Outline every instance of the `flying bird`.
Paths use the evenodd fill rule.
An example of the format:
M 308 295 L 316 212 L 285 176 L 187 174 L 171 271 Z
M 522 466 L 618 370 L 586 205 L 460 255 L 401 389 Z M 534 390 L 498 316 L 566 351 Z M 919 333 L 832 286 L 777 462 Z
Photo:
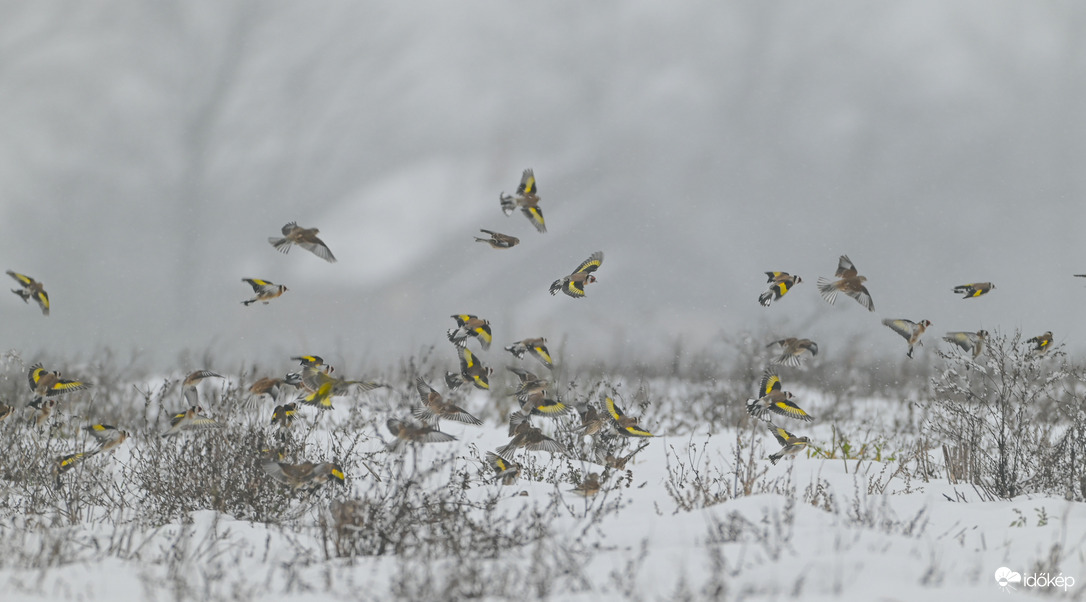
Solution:
M 345 482 L 345 476 L 341 467 L 337 464 L 332 462 L 316 463 L 309 462 L 297 464 L 290 464 L 269 459 L 262 462 L 261 466 L 266 473 L 277 481 L 295 490 L 313 491 L 330 481 L 341 484 Z
M 332 377 L 315 365 L 303 367 L 302 378 L 302 384 L 306 391 L 293 401 L 327 410 L 333 409 L 332 402 L 333 397 L 346 395 L 351 387 L 355 386 L 364 392 L 387 386 L 373 381 L 349 380 Z
M 546 346 L 546 339 L 541 337 L 524 339 L 504 348 L 519 359 L 522 359 L 526 353 L 531 355 L 541 362 L 546 368 L 553 368 L 553 361 Z
M 243 278 L 242 281 L 251 285 L 256 296 L 253 298 L 242 302 L 243 305 L 248 306 L 256 302 L 260 301 L 267 305 L 271 299 L 277 298 L 290 289 L 285 286 L 280 284 L 275 284 L 267 280 L 248 278 Z
M 75 380 L 61 378 L 59 371 L 46 371 L 40 362 L 31 366 L 28 375 L 29 388 L 35 397 L 30 404 L 35 407 L 39 407 L 44 397 L 52 397 L 89 388 L 90 384 Z
M 479 230 L 491 236 L 488 238 L 475 237 L 475 241 L 489 244 L 492 248 L 499 249 L 507 249 L 517 245 L 520 242 L 518 238 L 508 235 L 484 229 Z
M 389 450 L 394 451 L 405 443 L 415 444 L 453 441 L 457 438 L 432 427 L 424 425 L 414 425 L 408 422 L 392 418 L 387 421 L 387 426 L 390 432 L 395 436 L 395 440 L 389 445 Z
M 785 272 L 764 272 L 768 277 L 769 288 L 759 296 L 759 303 L 765 307 L 769 307 L 773 301 L 777 301 L 782 297 L 796 284 L 802 282 L 801 276 L 795 275 L 791 275 Z
M 458 347 L 457 349 L 460 362 L 460 375 L 465 382 L 471 382 L 477 388 L 486 390 L 490 389 L 489 378 L 493 374 L 493 369 L 482 364 L 480 360 L 469 350 L 465 347 Z
M 781 415 L 809 422 L 814 419 L 794 403 L 792 393 L 783 390 L 781 380 L 775 372 L 767 370 L 760 381 L 756 399 L 748 405 L 748 411 L 752 416 L 764 420 L 768 411 Z
M 839 265 L 834 277 L 838 279 L 833 281 L 819 276 L 817 283 L 817 287 L 822 297 L 829 303 L 834 305 L 838 292 L 843 293 L 851 297 L 870 311 L 874 311 L 874 306 L 870 295 L 863 283 L 868 279 L 864 276 L 860 276 L 852 262 L 845 254 L 839 257 Z
M 413 409 L 412 413 L 415 418 L 427 424 L 437 425 L 440 419 L 451 420 L 472 425 L 482 425 L 481 421 L 458 406 L 445 400 L 441 394 L 434 389 L 420 377 L 416 377 L 415 382 L 416 389 L 420 397 L 422 405 Z
M 775 364 L 781 364 L 796 367 L 800 366 L 802 357 L 805 353 L 811 356 L 816 356 L 819 350 L 817 344 L 809 339 L 790 337 L 769 343 L 766 348 L 778 345 L 781 349 L 781 354 L 771 361 Z
M 99 443 L 99 447 L 92 453 L 98 453 L 107 452 L 121 445 L 127 438 L 128 432 L 106 424 L 92 424 L 82 428 L 95 438 Z
M 593 274 L 601 265 L 604 257 L 602 251 L 597 251 L 577 267 L 572 274 L 559 279 L 553 282 L 549 289 L 550 294 L 554 295 L 561 291 L 574 298 L 581 298 L 585 296 L 585 285 L 596 282 L 597 278 Z
M 22 289 L 11 289 L 13 293 L 17 295 L 27 303 L 32 297 L 39 305 L 44 316 L 48 316 L 50 312 L 50 303 L 49 298 L 41 283 L 30 277 L 7 269 L 6 273 L 17 281 L 22 285 Z
M 768 427 L 778 442 L 783 448 L 779 451 L 769 456 L 771 463 L 775 465 L 782 457 L 794 455 L 811 443 L 809 437 L 797 437 L 784 429 L 776 426 L 770 423 Z
M 186 411 L 174 414 L 171 418 L 170 427 L 167 431 L 162 434 L 162 438 L 175 436 L 184 431 L 199 430 L 203 430 L 217 428 L 222 428 L 223 425 L 212 419 L 202 414 L 203 409 L 198 406 L 192 406 Z
M 905 338 L 909 346 L 907 356 L 912 359 L 914 347 L 918 345 L 922 346 L 923 342 L 920 339 L 927 327 L 931 326 L 931 322 L 925 319 L 919 322 L 915 322 L 905 319 L 885 319 L 881 322 L 904 338 Z
M 485 460 L 495 473 L 494 480 L 501 479 L 503 485 L 510 485 L 514 484 L 521 474 L 521 466 L 517 463 L 510 461 L 503 457 L 493 452 L 488 451 L 485 456 Z
M 250 394 L 258 396 L 267 395 L 271 397 L 273 402 L 278 402 L 278 398 L 280 393 L 284 387 L 298 387 L 302 381 L 300 373 L 288 373 L 284 378 L 270 377 L 264 377 L 254 382 L 249 388 Z
M 478 339 L 483 350 L 488 350 L 492 342 L 492 331 L 489 321 L 470 314 L 458 314 L 450 316 L 457 321 L 457 328 L 448 330 L 447 334 L 449 341 L 459 347 L 466 346 L 468 336 Z
M 291 222 L 283 226 L 282 231 L 283 237 L 269 237 L 268 241 L 275 249 L 285 254 L 289 252 L 291 245 L 297 245 L 331 263 L 335 263 L 336 259 L 325 243 L 317 235 L 320 231 L 316 228 L 302 228 L 295 222 Z
M 565 448 L 555 440 L 543 434 L 541 430 L 525 422 L 518 426 L 511 441 L 497 450 L 497 454 L 510 459 L 516 450 L 522 448 L 528 451 L 546 451 L 552 453 L 566 453 Z
M 542 212 L 538 205 L 541 199 L 538 195 L 538 191 L 533 170 L 529 168 L 524 170 L 522 177 L 515 196 L 506 194 L 502 192 L 500 196 L 501 207 L 506 216 L 510 215 L 519 207 L 523 213 L 540 233 L 545 233 L 547 230 Z
M 616 404 L 612 397 L 602 394 L 604 406 L 618 432 L 624 436 L 645 437 L 653 437 L 654 435 L 638 426 L 639 418 L 628 416 L 622 408 Z
M 187 403 L 193 406 L 199 405 L 199 395 L 197 387 L 202 381 L 208 378 L 226 378 L 219 374 L 208 370 L 198 370 L 189 374 L 182 383 L 182 389 L 183 395 Z
M 957 294 L 963 294 L 965 299 L 978 297 L 986 294 L 997 287 L 990 282 L 982 282 L 980 283 L 972 283 L 960 285 L 953 288 L 953 292 Z
M 974 359 L 978 357 L 983 352 L 988 333 L 986 330 L 980 330 L 974 333 L 972 332 L 949 332 L 942 338 L 946 341 L 956 345 L 968 352 L 971 352 Z
M 272 425 L 277 425 L 282 428 L 286 428 L 291 426 L 296 417 L 298 407 L 296 403 L 293 402 L 276 406 L 273 411 L 271 422 Z
M 1051 348 L 1051 344 L 1053 341 L 1053 334 L 1051 331 L 1047 331 L 1041 335 L 1030 338 L 1026 343 L 1033 345 L 1031 352 L 1036 355 L 1045 355 Z

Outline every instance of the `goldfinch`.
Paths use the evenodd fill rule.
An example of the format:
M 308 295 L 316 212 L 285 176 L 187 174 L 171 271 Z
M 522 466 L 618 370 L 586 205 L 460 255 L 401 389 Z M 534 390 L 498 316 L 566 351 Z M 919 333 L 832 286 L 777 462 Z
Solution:
M 192 407 L 200 404 L 197 386 L 207 378 L 226 378 L 219 374 L 209 370 L 198 370 L 188 374 L 182 383 L 182 389 L 183 395 L 187 403 Z
M 1053 340 L 1053 333 L 1047 330 L 1044 334 L 1033 337 L 1028 340 L 1027 343 L 1033 345 L 1032 353 L 1036 355 L 1043 355 L 1047 353 L 1051 347 Z
M 93 385 L 79 381 L 60 378 L 60 373 L 56 371 L 46 371 L 40 362 L 31 366 L 28 375 L 29 388 L 36 398 L 30 404 L 36 406 L 41 403 L 42 398 L 55 396 L 86 389 Z
M 198 406 L 194 406 L 185 411 L 175 414 L 171 417 L 170 428 L 162 434 L 162 438 L 175 436 L 184 431 L 203 430 L 218 428 L 222 428 L 223 425 L 208 417 L 200 413 L 204 410 Z
M 488 451 L 485 456 L 486 463 L 491 467 L 495 474 L 494 479 L 496 480 L 500 479 L 504 485 L 511 485 L 515 483 L 519 477 L 522 469 L 520 464 L 511 461 L 493 452 Z
M 769 429 L 782 447 L 782 449 L 776 453 L 769 456 L 771 463 L 775 465 L 780 459 L 786 456 L 795 455 L 810 443 L 809 437 L 797 437 L 784 429 L 769 423 Z
M 504 348 L 519 359 L 522 359 L 526 353 L 535 358 L 548 368 L 553 368 L 553 362 L 546 345 L 546 339 L 541 337 L 536 338 L 530 338 L 515 342 L 511 345 Z
M 506 194 L 502 192 L 499 197 L 502 209 L 506 216 L 511 215 L 519 207 L 523 213 L 540 233 L 545 233 L 547 230 L 542 212 L 538 205 L 541 199 L 538 194 L 534 172 L 531 168 L 523 170 L 522 177 L 515 196 Z
M 526 422 L 518 425 L 511 441 L 497 450 L 498 455 L 508 458 L 512 458 L 516 450 L 522 448 L 528 451 L 544 451 L 552 453 L 566 453 L 565 448 L 555 440 L 543 434 L 541 430 Z
M 587 403 L 583 403 L 577 407 L 580 420 L 580 425 L 574 429 L 582 435 L 593 435 L 598 433 L 609 424 L 609 416 L 599 411 L 594 405 Z
M 416 390 L 420 397 L 422 405 L 413 409 L 412 413 L 415 418 L 425 423 L 436 425 L 442 419 L 451 420 L 472 425 L 482 425 L 481 421 L 453 403 L 444 400 L 443 396 L 433 388 L 420 377 L 416 377 L 415 382 Z
M 964 295 L 962 299 L 975 298 L 984 295 L 996 288 L 995 285 L 990 282 L 983 282 L 979 283 L 972 283 L 960 285 L 953 288 L 954 293 Z
M 8 405 L 4 403 L 0 402 L 0 422 L 12 415 L 14 411 L 14 406 Z
M 78 464 L 95 454 L 92 452 L 79 452 L 60 457 L 57 458 L 54 467 L 54 474 L 62 474 L 73 468 Z
M 264 460 L 261 465 L 264 471 L 275 480 L 296 490 L 314 491 L 329 481 L 341 484 L 345 482 L 345 476 L 341 467 L 337 464 L 332 462 L 316 463 L 309 462 L 297 464 L 292 464 L 270 460 Z
M 295 401 L 308 405 L 320 407 L 322 409 L 333 409 L 332 402 L 333 397 L 346 395 L 352 386 L 363 392 L 385 387 L 386 385 L 371 381 L 349 380 L 332 377 L 315 366 L 305 366 L 302 373 L 302 383 L 308 392 L 299 396 Z
M 756 399 L 748 405 L 748 412 L 756 418 L 764 420 L 767 412 L 771 412 L 809 422 L 814 419 L 794 403 L 792 393 L 783 390 L 781 380 L 775 372 L 767 369 L 760 382 Z
M 301 373 L 288 373 L 285 377 L 281 378 L 273 377 L 264 377 L 254 382 L 249 388 L 249 392 L 253 395 L 258 396 L 267 395 L 271 397 L 273 402 L 277 402 L 281 391 L 285 387 L 291 387 L 296 388 L 302 384 Z
M 99 446 L 93 453 L 100 453 L 107 452 L 121 445 L 126 439 L 128 435 L 127 431 L 121 430 L 111 425 L 103 424 L 92 424 L 82 428 L 95 438 L 98 442 Z
M 626 436 L 645 437 L 653 437 L 654 435 L 638 426 L 639 419 L 625 414 L 621 407 L 616 404 L 612 397 L 606 395 L 602 395 L 605 408 L 617 430 L 621 434 Z
M 627 463 L 638 453 L 646 448 L 650 444 L 646 441 L 637 448 L 627 455 L 618 457 L 614 456 L 612 452 L 603 450 L 602 448 L 597 448 L 595 453 L 597 462 L 609 468 L 621 471 L 626 469 Z
M 241 302 L 244 306 L 249 306 L 254 303 L 260 301 L 265 305 L 269 304 L 270 300 L 278 297 L 289 290 L 286 286 L 279 284 L 275 284 L 266 280 L 251 278 L 243 278 L 242 281 L 250 284 L 256 294 L 254 298 Z
M 908 346 L 907 357 L 912 358 L 914 347 L 918 345 L 922 346 L 923 342 L 920 339 L 927 327 L 931 326 L 931 322 L 925 319 L 918 322 L 914 322 L 906 319 L 883 319 L 882 323 L 907 340 Z
M 550 295 L 556 295 L 559 290 L 574 298 L 584 298 L 586 285 L 598 281 L 593 274 L 601 265 L 604 257 L 602 251 L 597 251 L 579 265 L 572 274 L 554 281 L 549 288 Z
M 485 390 L 490 390 L 489 378 L 493 373 L 493 369 L 485 366 L 481 362 L 472 352 L 465 347 L 457 347 L 460 364 L 460 370 L 461 376 L 466 382 L 470 382 L 477 388 Z
M 946 341 L 958 346 L 967 352 L 971 352 L 974 359 L 978 357 L 983 352 L 988 333 L 986 330 L 980 330 L 976 332 L 948 332 L 942 339 Z
M 474 237 L 475 241 L 489 244 L 492 248 L 499 249 L 507 249 L 519 244 L 519 239 L 512 236 L 484 229 L 479 230 L 491 236 L 487 238 Z
M 325 243 L 317 235 L 320 231 L 316 228 L 302 228 L 295 222 L 290 222 L 283 226 L 282 231 L 283 237 L 269 237 L 268 241 L 275 249 L 285 254 L 289 252 L 291 245 L 297 245 L 331 263 L 335 263 L 336 259 Z
M 283 428 L 287 428 L 291 426 L 296 417 L 298 405 L 292 402 L 285 404 L 276 406 L 273 411 L 271 422 L 272 425 L 277 425 Z
M 818 278 L 817 287 L 822 297 L 830 304 L 834 304 L 838 293 L 842 292 L 851 297 L 870 311 L 874 311 L 874 306 L 869 292 L 863 284 L 868 278 L 859 275 L 855 267 L 847 256 L 841 255 L 839 261 L 839 265 L 834 277 L 838 279 L 832 281 L 822 277 Z
M 508 370 L 516 375 L 520 381 L 518 387 L 514 393 L 518 400 L 523 403 L 531 396 L 544 393 L 552 384 L 550 381 L 543 379 L 528 371 L 514 367 L 507 367 Z
M 48 420 L 57 404 L 57 400 L 53 398 L 42 398 L 38 397 L 36 401 L 31 403 L 31 407 L 33 407 L 37 410 L 34 419 L 35 426 L 41 426 Z
M 488 350 L 492 342 L 492 331 L 489 321 L 470 314 L 458 314 L 450 316 L 457 321 L 457 328 L 448 330 L 447 334 L 449 341 L 459 347 L 466 346 L 468 336 L 478 339 L 483 350 Z
M 759 303 L 765 307 L 769 307 L 773 301 L 777 301 L 787 293 L 795 285 L 802 282 L 801 276 L 795 275 L 791 275 L 785 272 L 764 272 L 768 277 L 769 288 L 759 296 Z
M 805 353 L 811 356 L 817 356 L 819 350 L 817 344 L 809 339 L 792 337 L 771 342 L 767 347 L 771 347 L 775 345 L 779 346 L 782 353 L 771 361 L 775 364 L 781 364 L 796 367 L 801 366 L 801 358 Z
M 558 400 L 545 398 L 542 392 L 531 396 L 521 404 L 521 409 L 511 413 L 509 420 L 509 436 L 513 436 L 520 424 L 529 422 L 531 416 L 539 416 L 555 418 L 566 414 L 570 408 Z
M 30 277 L 7 269 L 6 273 L 17 281 L 22 285 L 22 289 L 12 289 L 12 292 L 20 297 L 27 303 L 32 297 L 39 305 L 44 316 L 48 316 L 50 312 L 50 303 L 49 298 L 41 283 Z
M 326 365 L 322 357 L 314 355 L 305 355 L 301 356 L 296 356 L 289 358 L 293 361 L 298 361 L 300 365 L 306 368 L 317 368 L 322 370 L 328 374 L 334 372 L 334 367 L 330 365 Z
M 592 472 L 577 486 L 569 491 L 585 497 L 592 497 L 598 494 L 601 489 L 600 476 L 598 473 Z
M 394 451 L 405 443 L 415 444 L 453 441 L 457 438 L 426 425 L 415 425 L 399 419 L 392 418 L 387 421 L 387 426 L 390 432 L 395 438 L 389 446 L 389 451 Z

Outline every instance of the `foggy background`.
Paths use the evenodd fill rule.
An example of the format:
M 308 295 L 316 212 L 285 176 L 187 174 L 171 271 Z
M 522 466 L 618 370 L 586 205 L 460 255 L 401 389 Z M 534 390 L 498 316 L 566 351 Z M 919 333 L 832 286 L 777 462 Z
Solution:
M 767 2 L 723 3 L 593 2 L 501 3 L 225 2 L 9 2 L 0 6 L 0 265 L 42 280 L 54 304 L 51 317 L 0 290 L 0 351 L 15 350 L 27 360 L 88 361 L 105 347 L 152 367 L 174 368 L 185 349 L 209 353 L 218 365 L 260 361 L 289 368 L 288 355 L 317 352 L 331 361 L 389 364 L 432 344 L 455 365 L 455 355 L 443 336 L 453 313 L 474 313 L 492 320 L 496 344 L 483 360 L 498 366 L 510 360 L 500 347 L 527 336 L 546 336 L 562 362 L 667 358 L 680 338 L 685 349 L 709 348 L 721 334 L 751 331 L 816 339 L 826 362 L 855 352 L 905 361 L 905 341 L 878 322 L 883 317 L 934 321 L 925 354 L 946 330 L 1022 329 L 1027 337 L 1050 329 L 1076 353 L 1086 349 L 1085 307 L 1086 244 L 1083 240 L 1086 128 L 1086 8 L 1074 2 Z M 845 253 L 869 279 L 875 314 L 842 296 L 832 308 L 817 295 L 815 280 L 832 274 Z M 514 191 L 526 167 L 535 168 L 549 233 L 539 235 L 521 214 L 502 215 L 498 193 Z M 331 265 L 298 247 L 283 257 L 266 240 L 291 220 L 320 231 L 339 262 Z M 547 286 L 598 249 L 606 258 L 584 300 L 549 296 Z M 757 304 L 768 269 L 800 274 L 805 281 L 768 310 Z M 286 284 L 291 290 L 268 305 L 241 306 L 252 294 L 245 276 Z M 503 252 L 472 242 L 480 227 L 518 236 L 521 245 Z M 991 280 L 999 287 L 985 298 L 963 301 L 950 292 L 955 284 Z

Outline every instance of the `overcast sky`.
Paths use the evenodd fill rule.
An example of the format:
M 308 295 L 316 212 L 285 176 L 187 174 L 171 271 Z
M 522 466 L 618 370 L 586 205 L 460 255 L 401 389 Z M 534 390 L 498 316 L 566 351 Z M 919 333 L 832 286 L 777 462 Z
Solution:
M 665 356 L 679 337 L 695 350 L 723 333 L 750 332 L 816 338 L 829 362 L 847 345 L 904 362 L 904 342 L 878 322 L 883 317 L 932 320 L 934 331 L 1021 328 L 1028 337 L 1050 329 L 1076 353 L 1086 350 L 1084 311 L 1086 260 L 1084 192 L 1086 188 L 1086 8 L 1072 2 L 738 3 L 581 2 L 384 4 L 352 2 L 216 2 L 9 2 L 0 7 L 0 255 L 3 266 L 41 279 L 54 302 L 49 318 L 9 293 L 0 299 L 0 346 L 32 360 L 87 362 L 104 346 L 158 368 L 175 367 L 186 348 L 232 365 L 247 361 L 288 368 L 285 356 L 313 352 L 346 361 L 390 363 L 431 344 L 452 367 L 456 356 L 443 338 L 453 313 L 475 313 L 492 320 L 497 343 L 545 335 L 567 360 Z M 869 279 L 874 315 L 844 297 L 832 308 L 817 296 L 816 277 L 831 275 L 845 253 Z M 535 168 L 549 232 L 539 235 L 522 215 L 503 216 L 498 193 L 513 191 L 526 167 Z M 331 265 L 299 249 L 281 256 L 267 242 L 287 221 L 319 229 L 339 261 Z M 547 286 L 598 249 L 606 258 L 584 300 L 549 296 Z M 799 273 L 805 281 L 769 310 L 757 305 L 767 269 Z M 291 290 L 268 305 L 241 306 L 251 295 L 245 276 L 283 283 Z M 501 252 L 472 241 L 479 227 L 517 235 L 521 245 Z M 950 292 L 954 285 L 992 280 L 999 288 L 985 298 L 963 301 Z M 505 363 L 497 346 L 485 358 Z

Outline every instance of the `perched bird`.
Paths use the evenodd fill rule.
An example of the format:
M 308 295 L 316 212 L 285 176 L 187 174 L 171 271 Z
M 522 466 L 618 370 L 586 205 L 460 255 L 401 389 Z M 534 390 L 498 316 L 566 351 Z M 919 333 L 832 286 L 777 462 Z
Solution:
M 614 456 L 612 452 L 606 451 L 601 448 L 596 448 L 596 458 L 597 462 L 609 468 L 621 471 L 626 469 L 627 463 L 638 453 L 648 446 L 647 440 L 637 448 L 627 455 L 618 457 Z
M 291 464 L 269 459 L 263 461 L 261 465 L 264 471 L 275 480 L 290 487 L 294 490 L 314 491 L 329 481 L 343 484 L 346 479 L 342 469 L 338 464 L 331 462 L 317 463 L 309 462 L 297 464 Z
M 50 303 L 49 298 L 41 283 L 30 277 L 7 269 L 6 273 L 16 280 L 22 285 L 22 289 L 11 289 L 13 293 L 20 296 L 27 304 L 32 297 L 38 303 L 43 314 L 48 316 L 50 312 Z
M 484 229 L 479 230 L 490 235 L 490 238 L 485 238 L 475 237 L 475 241 L 489 244 L 492 248 L 499 249 L 507 249 L 519 244 L 519 239 L 509 235 L 499 233 Z
M 336 259 L 325 243 L 317 235 L 320 231 L 316 228 L 302 228 L 295 222 L 290 222 L 283 226 L 282 231 L 283 237 L 268 237 L 269 243 L 277 250 L 285 254 L 289 252 L 291 245 L 295 244 L 325 260 L 331 263 L 335 263 Z
M 291 426 L 296 417 L 297 407 L 296 403 L 291 402 L 283 405 L 278 405 L 274 408 L 272 417 L 271 424 L 286 428 Z
M 285 377 L 281 378 L 273 377 L 264 377 L 254 382 L 249 388 L 250 393 L 257 396 L 268 395 L 272 398 L 273 402 L 277 402 L 282 388 L 287 386 L 296 388 L 300 385 L 302 381 L 300 373 L 288 373 Z
M 769 456 L 771 463 L 775 465 L 780 459 L 786 456 L 795 455 L 810 443 L 809 437 L 797 437 L 784 429 L 776 426 L 770 423 L 769 428 L 780 445 L 782 445 L 782 449 L 776 453 Z
M 93 436 L 99 442 L 99 446 L 93 453 L 100 453 L 109 451 L 121 445 L 127 438 L 128 432 L 106 424 L 94 424 L 83 427 L 83 429 Z
M 80 381 L 60 378 L 60 373 L 56 371 L 46 371 L 40 362 L 31 366 L 28 375 L 29 388 L 36 398 L 29 404 L 37 407 L 41 402 L 42 398 L 55 396 L 89 388 L 92 385 Z
M 601 485 L 599 480 L 600 476 L 598 473 L 592 472 L 578 486 L 570 490 L 572 492 L 585 497 L 592 497 L 599 493 L 601 489 Z
M 599 411 L 594 405 L 587 403 L 583 403 L 577 407 L 580 419 L 580 426 L 576 427 L 576 430 L 583 435 L 594 435 L 600 432 L 603 428 L 609 424 L 610 420 L 609 416 Z
M 768 277 L 769 288 L 759 296 L 759 303 L 765 307 L 769 307 L 773 301 L 777 301 L 787 293 L 794 285 L 802 282 L 801 276 L 796 275 L 791 275 L 785 272 L 764 272 Z
M 451 420 L 472 425 L 482 425 L 481 421 L 453 403 L 445 401 L 442 395 L 434 389 L 420 377 L 416 377 L 415 382 L 417 391 L 423 405 L 413 409 L 412 413 L 415 418 L 427 424 L 436 424 L 442 419 Z
M 965 299 L 978 297 L 988 293 L 992 290 L 996 288 L 996 286 L 990 282 L 983 282 L 979 283 L 972 283 L 960 285 L 953 288 L 953 292 L 957 294 L 963 294 Z
M 367 503 L 362 500 L 351 500 L 345 501 L 333 500 L 330 505 L 330 512 L 336 532 L 340 535 L 358 533 L 364 528 L 367 511 Z
M 510 485 L 514 484 L 521 474 L 521 467 L 519 463 L 512 462 L 493 452 L 488 451 L 485 456 L 486 463 L 495 471 L 495 480 L 500 479 L 504 485 Z
M 33 401 L 31 404 L 37 411 L 34 418 L 34 422 L 35 426 L 40 426 L 48 420 L 57 404 L 57 400 L 53 398 L 38 398 L 36 405 Z
M 0 401 L 0 422 L 12 415 L 14 411 L 14 406 L 8 405 Z
M 600 266 L 603 260 L 603 251 L 597 251 L 579 265 L 572 274 L 554 281 L 549 288 L 550 294 L 554 295 L 561 291 L 574 298 L 581 298 L 585 296 L 585 285 L 598 281 L 593 274 Z
M 946 341 L 956 345 L 968 352 L 972 352 L 972 356 L 975 360 L 983 351 L 988 334 L 987 330 L 980 330 L 974 333 L 972 332 L 949 332 L 942 338 Z
M 193 406 L 183 412 L 175 414 L 171 417 L 170 428 L 162 434 L 162 437 L 168 437 L 175 436 L 183 431 L 198 430 L 203 430 L 215 428 L 222 428 L 223 425 L 208 417 L 200 413 L 204 410 L 198 406 Z
M 511 459 L 515 451 L 522 448 L 528 451 L 546 451 L 552 453 L 566 453 L 565 448 L 555 440 L 543 434 L 541 430 L 526 422 L 518 425 L 511 441 L 497 450 L 497 454 Z
M 653 437 L 654 435 L 638 426 L 639 418 L 629 416 L 621 409 L 611 397 L 605 394 L 601 394 L 605 408 L 610 416 L 612 421 L 619 433 L 626 436 L 647 437 Z
M 485 366 L 481 362 L 472 352 L 465 347 L 457 347 L 460 364 L 460 374 L 464 381 L 468 382 L 472 382 L 475 387 L 485 390 L 490 390 L 489 379 L 493 372 L 493 369 Z
M 189 374 L 184 380 L 182 384 L 182 389 L 183 395 L 187 403 L 193 406 L 199 405 L 199 395 L 197 387 L 204 379 L 211 378 L 226 378 L 219 374 L 208 370 L 198 370 Z
M 524 339 L 504 348 L 519 359 L 522 359 L 526 353 L 530 354 L 542 363 L 546 368 L 553 368 L 553 362 L 546 345 L 546 339 L 541 337 Z
M 760 382 L 756 399 L 748 405 L 748 412 L 753 416 L 763 420 L 767 412 L 771 412 L 809 422 L 813 420 L 811 416 L 801 409 L 792 401 L 794 394 L 783 390 L 779 376 L 771 370 L 766 370 Z
M 279 297 L 285 292 L 289 290 L 286 286 L 261 279 L 243 278 L 242 281 L 251 285 L 256 296 L 253 298 L 242 302 L 243 305 L 248 306 L 258 301 L 268 304 L 270 300 Z
M 927 327 L 931 326 L 931 322 L 925 319 L 919 322 L 915 322 L 905 319 L 885 319 L 881 322 L 906 339 L 909 346 L 907 356 L 912 359 L 914 347 L 918 345 L 922 346 L 924 344 L 920 339 Z
M 1051 347 L 1051 343 L 1053 342 L 1053 333 L 1047 330 L 1044 334 L 1033 337 L 1026 342 L 1033 345 L 1032 353 L 1036 355 L 1043 355 L 1047 353 Z
M 518 206 L 523 213 L 540 233 L 546 233 L 546 228 L 544 219 L 541 209 L 537 206 L 541 199 L 538 194 L 534 172 L 530 169 L 525 169 L 515 195 L 506 195 L 503 191 L 500 195 L 501 207 L 506 216 L 510 216 Z
M 453 441 L 457 438 L 426 425 L 415 425 L 399 419 L 392 418 L 387 421 L 387 427 L 395 439 L 388 447 L 393 452 L 405 443 L 429 443 Z
M 782 364 L 797 367 L 801 365 L 801 358 L 804 353 L 808 353 L 812 356 L 818 355 L 818 345 L 809 339 L 791 337 L 772 342 L 766 348 L 778 345 L 781 349 L 781 354 L 771 361 L 775 364 Z
M 868 278 L 859 275 L 855 267 L 847 256 L 842 255 L 839 260 L 839 265 L 835 274 L 836 280 L 832 281 L 822 277 L 818 278 L 817 287 L 823 298 L 833 305 L 838 293 L 842 292 L 851 297 L 870 311 L 874 311 L 874 306 L 870 294 L 863 284 Z
M 488 350 L 492 342 L 492 333 L 489 321 L 470 314 L 459 314 L 450 316 L 457 321 L 457 328 L 448 330 L 447 334 L 449 341 L 459 347 L 466 346 L 468 336 L 474 337 L 479 341 L 483 350 Z

